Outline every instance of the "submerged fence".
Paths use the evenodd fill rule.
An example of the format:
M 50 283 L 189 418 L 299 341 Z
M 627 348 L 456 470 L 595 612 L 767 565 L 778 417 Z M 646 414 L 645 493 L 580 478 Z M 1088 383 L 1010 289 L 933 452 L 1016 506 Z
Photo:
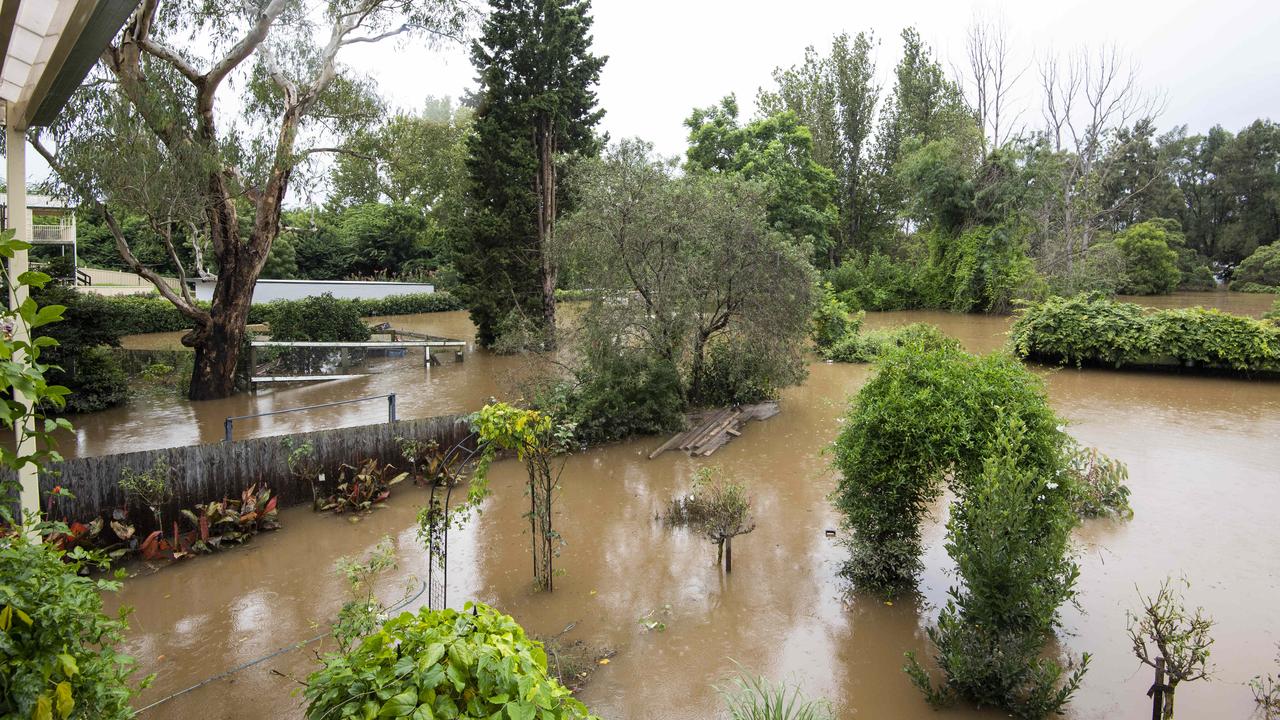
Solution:
M 118 483 L 125 468 L 142 473 L 161 461 L 169 466 L 172 497 L 161 510 L 165 518 L 176 518 L 180 509 L 230 496 L 235 497 L 251 484 L 266 483 L 279 498 L 281 506 L 311 501 L 311 487 L 290 474 L 287 463 L 289 449 L 284 442 L 311 442 L 317 459 L 328 478 L 336 478 L 342 463 L 355 464 L 370 457 L 408 471 L 408 465 L 401 453 L 398 439 L 435 440 L 444 448 L 467 441 L 470 431 L 465 416 L 454 415 L 218 443 L 71 459 L 40 468 L 41 498 L 56 485 L 69 490 L 75 498 L 58 500 L 53 513 L 54 517 L 85 521 L 114 508 L 124 507 L 127 500 Z M 148 524 L 150 512 L 132 512 L 132 518 L 141 526 Z

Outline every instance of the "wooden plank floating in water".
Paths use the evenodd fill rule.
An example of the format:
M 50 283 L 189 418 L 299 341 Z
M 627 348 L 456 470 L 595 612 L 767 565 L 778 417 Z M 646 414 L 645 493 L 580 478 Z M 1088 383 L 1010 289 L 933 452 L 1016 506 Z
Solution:
M 709 456 L 733 438 L 742 436 L 741 426 L 749 420 L 765 420 L 781 412 L 776 402 L 768 402 L 758 404 L 733 407 L 708 412 L 692 420 L 691 427 L 674 435 L 651 453 L 648 458 L 653 459 L 665 451 L 672 449 L 684 450 L 691 456 Z

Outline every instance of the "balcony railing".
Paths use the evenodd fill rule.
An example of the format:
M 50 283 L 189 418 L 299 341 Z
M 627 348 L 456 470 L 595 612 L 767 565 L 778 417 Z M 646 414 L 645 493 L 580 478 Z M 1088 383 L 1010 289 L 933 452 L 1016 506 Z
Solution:
M 73 227 L 69 225 L 32 225 L 30 239 L 35 243 L 70 243 L 75 241 L 75 233 Z

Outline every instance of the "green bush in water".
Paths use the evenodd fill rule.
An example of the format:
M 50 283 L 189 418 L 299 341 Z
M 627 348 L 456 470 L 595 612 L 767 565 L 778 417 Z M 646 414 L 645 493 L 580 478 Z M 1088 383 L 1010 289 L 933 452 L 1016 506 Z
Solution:
M 684 399 L 679 373 L 670 363 L 635 352 L 625 352 L 618 356 L 598 359 L 578 373 L 579 384 L 574 387 L 560 386 L 554 395 L 539 402 L 554 416 L 574 425 L 576 438 L 587 445 L 622 439 L 634 435 L 654 434 L 677 430 L 683 422 Z
M 1268 322 L 1197 307 L 1149 312 L 1139 305 L 1113 301 L 1103 297 L 1079 295 L 1071 298 L 1056 297 L 1023 308 L 1011 331 L 1011 347 L 1019 356 L 1081 366 L 1086 363 L 1119 366 L 1160 362 L 1171 362 L 1227 368 L 1239 371 L 1280 370 L 1280 328 Z
M 354 304 L 337 299 L 329 292 L 318 296 L 282 303 L 274 309 L 270 323 L 272 341 L 359 342 L 367 341 L 371 334 L 369 328 L 362 322 L 360 313 Z
M 1255 294 L 1276 294 L 1280 293 L 1280 286 L 1266 285 L 1253 282 L 1247 282 L 1243 283 L 1233 283 L 1230 288 L 1232 291 Z
M 1071 507 L 1073 491 L 1058 471 L 1025 454 L 1035 446 L 1027 443 L 1028 430 L 1017 417 L 997 410 L 993 436 L 985 451 L 980 472 L 964 484 L 947 525 L 947 553 L 955 563 L 961 583 L 949 590 L 949 599 L 928 634 L 936 649 L 935 660 L 946 678 L 938 687 L 911 653 L 905 670 L 933 704 L 946 704 L 959 696 L 976 704 L 1001 708 L 1020 718 L 1037 719 L 1060 713 L 1080 684 L 1090 657 L 1070 673 L 1043 652 L 1059 625 L 1059 607 L 1073 599 L 1079 570 L 1069 553 L 1070 535 L 1076 519 Z
M 1217 287 L 1217 280 L 1211 269 L 1205 265 L 1201 265 L 1189 272 L 1184 272 L 1178 286 L 1178 290 L 1189 291 L 1214 291 Z
M 850 334 L 856 334 L 860 329 L 865 316 L 865 312 L 852 313 L 846 304 L 837 297 L 831 284 L 825 282 L 822 287 L 822 300 L 811 317 L 810 334 L 820 351 L 828 349 Z
M 308 702 L 306 717 L 315 720 L 386 718 L 509 718 L 513 720 L 558 720 L 595 718 L 570 692 L 547 674 L 547 657 L 541 643 L 530 639 L 513 619 L 484 604 L 468 603 L 463 611 L 426 609 L 392 618 L 347 654 L 330 654 L 323 658 L 324 667 L 309 676 L 304 695 Z
M 1237 266 L 1233 272 L 1231 289 L 1246 291 L 1243 287 L 1247 285 L 1268 286 L 1274 288 L 1280 285 L 1280 243 L 1275 242 L 1260 246 Z
M 882 329 L 851 333 L 843 338 L 823 354 L 827 359 L 839 362 L 856 363 L 873 362 L 881 355 L 890 350 L 908 345 L 915 345 L 926 349 L 945 348 L 960 348 L 959 342 L 943 333 L 936 326 L 926 323 L 914 323 L 898 328 Z
M 834 445 L 834 466 L 841 476 L 833 499 L 851 532 L 851 558 L 844 571 L 860 588 L 888 595 L 911 587 L 921 564 L 920 521 L 947 481 L 958 495 L 979 476 L 1000 428 L 998 418 L 1017 418 L 1025 428 L 1021 457 L 1026 468 L 1056 473 L 1061 466 L 1065 435 L 1058 430 L 1060 422 L 1048 404 L 1042 381 L 1011 356 L 999 353 L 980 357 L 963 352 L 953 344 L 930 347 L 926 342 L 909 342 L 880 357 L 876 373 L 857 393 Z

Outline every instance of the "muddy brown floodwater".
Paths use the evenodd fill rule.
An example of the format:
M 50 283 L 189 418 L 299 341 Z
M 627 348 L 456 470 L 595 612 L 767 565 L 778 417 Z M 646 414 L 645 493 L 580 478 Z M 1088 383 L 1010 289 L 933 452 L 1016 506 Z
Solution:
M 580 696 L 602 718 L 691 720 L 718 717 L 720 705 L 715 689 L 736 667 L 791 681 L 838 704 L 840 718 L 1000 717 L 963 707 L 935 714 L 901 672 L 904 651 L 927 652 L 924 632 L 954 579 L 942 545 L 945 505 L 940 504 L 925 531 L 927 549 L 919 599 L 893 603 L 850 593 L 837 572 L 847 552 L 823 534 L 839 522 L 826 498 L 835 482 L 822 451 L 836 435 L 847 399 L 868 378 L 869 366 L 816 363 L 806 384 L 783 393 L 779 417 L 746 426 L 743 436 L 704 462 L 673 453 L 646 459 L 661 439 L 647 438 L 592 449 L 570 458 L 556 524 L 566 540 L 554 594 L 532 592 L 519 467 L 509 461 L 495 465 L 484 511 L 451 539 L 449 596 L 452 605 L 476 598 L 511 614 L 531 632 L 550 636 L 576 622 L 565 638 L 617 650 Z M 1188 718 L 1248 717 L 1254 709 L 1247 679 L 1274 669 L 1280 614 L 1280 382 L 1070 369 L 1046 371 L 1051 401 L 1076 438 L 1128 463 L 1135 516 L 1130 522 L 1088 521 L 1076 533 L 1081 568 L 1079 608 L 1066 608 L 1063 644 L 1072 657 L 1089 651 L 1094 659 L 1069 714 L 1076 718 L 1146 718 L 1149 675 L 1129 654 L 1124 613 L 1136 603 L 1136 586 L 1149 590 L 1170 574 L 1191 580 L 1188 598 L 1215 616 L 1214 679 L 1180 687 L 1178 707 Z M 389 601 L 426 574 L 423 553 L 414 536 L 414 514 L 425 492 L 408 487 L 359 523 L 295 508 L 282 512 L 282 528 L 240 548 L 154 571 L 140 564 L 111 603 L 134 606 L 127 648 L 157 680 L 137 701 L 140 707 L 276 649 L 323 633 L 345 596 L 332 565 L 338 556 L 365 553 L 384 536 L 395 538 L 401 565 L 381 590 Z M 501 389 L 519 361 L 472 353 L 463 364 L 424 370 L 409 360 L 378 376 L 193 405 L 166 397 L 139 398 L 124 409 L 77 418 L 73 454 L 92 454 L 219 439 L 223 416 L 395 390 L 403 417 L 470 411 Z M 277 657 L 148 710 L 141 718 L 300 718 L 302 701 L 290 693 L 315 665 L 315 645 Z M 692 474 L 707 461 L 750 482 L 758 529 L 736 541 L 733 574 L 719 573 L 711 544 L 655 520 L 670 497 L 689 488 Z M 872 327 L 931 321 L 975 351 L 991 351 L 1004 343 L 1009 318 L 904 311 L 869 316 Z M 243 430 L 244 434 L 270 434 L 379 421 L 384 405 L 278 418 Z M 408 328 L 464 338 L 472 333 L 463 313 L 396 318 Z M 1165 299 L 1176 304 L 1228 304 L 1237 312 L 1261 313 L 1271 299 L 1208 294 Z M 648 632 L 638 620 L 652 612 L 667 628 Z

